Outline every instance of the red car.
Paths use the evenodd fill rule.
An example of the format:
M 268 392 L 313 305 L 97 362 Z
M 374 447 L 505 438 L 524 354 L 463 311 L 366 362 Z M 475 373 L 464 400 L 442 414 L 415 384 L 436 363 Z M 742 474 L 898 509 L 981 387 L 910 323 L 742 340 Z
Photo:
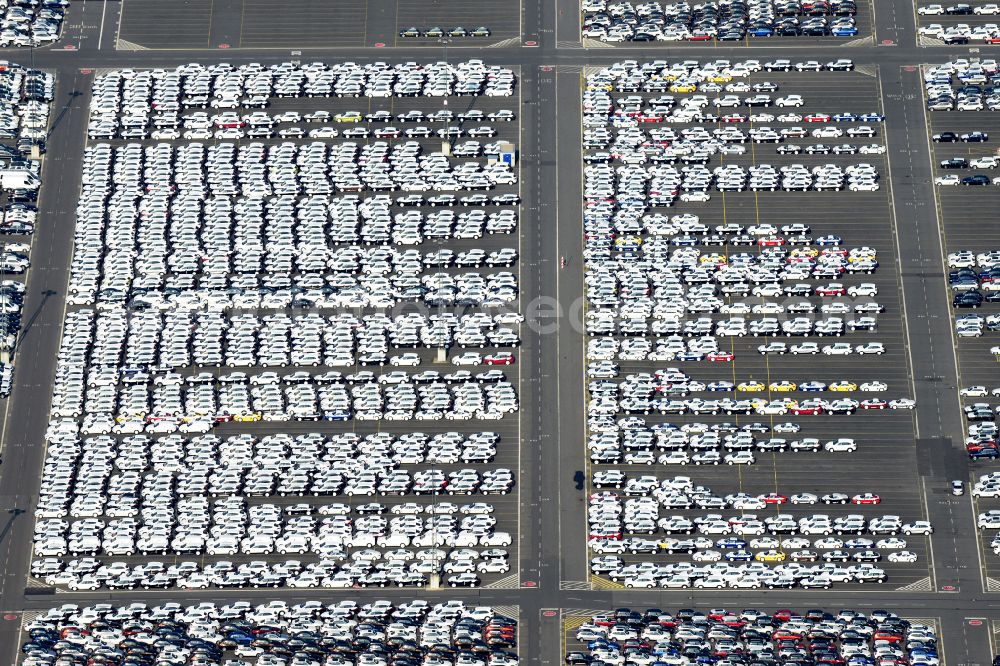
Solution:
M 861 409 L 886 409 L 888 405 L 887 401 L 880 399 L 874 398 L 862 401 L 860 404 Z
M 790 407 L 790 412 L 795 415 L 819 415 L 823 413 L 823 408 L 819 406 L 799 406 Z
M 747 118 L 740 114 L 729 114 L 722 117 L 720 121 L 729 123 L 732 122 L 746 122 Z
M 851 503 L 858 505 L 870 505 L 879 504 L 881 500 L 879 495 L 870 493 L 857 494 L 851 498 Z
M 843 285 L 837 284 L 830 284 L 822 286 L 816 288 L 815 293 L 822 296 L 840 296 L 846 294 L 846 289 Z
M 710 41 L 712 38 L 712 36 L 707 34 L 701 33 L 696 33 L 688 36 L 687 39 L 689 41 Z
M 732 352 L 724 351 L 716 351 L 718 352 L 713 352 L 707 355 L 706 358 L 709 361 L 720 362 L 724 362 L 733 361 L 735 357 Z
M 804 117 L 802 121 L 811 123 L 818 122 L 829 122 L 832 117 L 826 114 L 818 113 L 816 114 L 810 114 Z
M 786 242 L 784 238 L 777 236 L 768 236 L 760 238 L 757 242 L 759 246 L 766 247 L 770 247 L 783 246 Z
M 642 123 L 659 123 L 663 121 L 663 117 L 658 115 L 643 115 L 638 118 L 638 121 Z
M 777 493 L 770 493 L 768 494 L 761 495 L 757 498 L 762 500 L 767 504 L 783 504 L 788 502 L 788 497 Z
M 500 352 L 495 354 L 489 355 L 483 358 L 483 363 L 486 365 L 512 365 L 515 361 L 514 356 L 508 352 Z

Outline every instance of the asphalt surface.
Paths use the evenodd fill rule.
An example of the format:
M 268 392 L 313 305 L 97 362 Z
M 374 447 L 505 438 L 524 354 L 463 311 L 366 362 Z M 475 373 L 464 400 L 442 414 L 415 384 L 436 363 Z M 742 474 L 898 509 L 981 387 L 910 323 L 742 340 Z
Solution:
M 570 313 L 582 292 L 580 215 L 579 98 L 581 68 L 628 59 L 852 58 L 857 64 L 878 67 L 893 203 L 891 226 L 902 288 L 899 308 L 905 319 L 906 357 L 918 406 L 911 425 L 890 428 L 901 440 L 913 436 L 916 442 L 885 445 L 907 459 L 905 465 L 881 468 L 882 482 L 908 484 L 926 499 L 927 511 L 937 530 L 932 539 L 935 591 L 833 590 L 819 594 L 794 591 L 643 592 L 587 589 L 583 514 L 585 491 L 575 489 L 573 474 L 585 469 L 583 421 L 583 340 L 565 317 L 557 320 L 554 333 L 525 337 L 523 349 L 521 493 L 522 503 L 521 590 L 469 590 L 420 593 L 521 608 L 523 657 L 530 663 L 560 664 L 563 631 L 559 609 L 662 608 L 724 606 L 889 608 L 906 617 L 940 619 L 948 665 L 980 666 L 990 663 L 998 599 L 985 590 L 969 498 L 943 492 L 951 478 L 971 478 L 962 451 L 963 426 L 957 391 L 959 385 L 942 254 L 941 222 L 930 182 L 933 176 L 917 64 L 991 52 L 990 46 L 918 48 L 912 1 L 890 0 L 874 4 L 874 36 L 848 48 L 772 40 L 759 47 L 673 44 L 648 48 L 583 48 L 579 40 L 579 14 L 576 0 L 522 1 L 519 25 L 519 43 L 475 51 L 451 42 L 448 56 L 520 67 L 522 142 L 522 303 L 546 295 Z M 92 71 L 99 68 L 168 66 L 190 62 L 270 63 L 285 60 L 417 61 L 441 58 L 442 44 L 381 48 L 353 26 L 340 41 L 292 26 L 288 38 L 272 25 L 248 30 L 247 23 L 261 17 L 252 4 L 218 1 L 206 17 L 200 0 L 183 0 L 186 27 L 166 30 L 152 25 L 142 3 L 168 9 L 173 3 L 77 1 L 71 7 L 64 40 L 47 49 L 10 51 L 5 58 L 57 72 L 57 93 L 27 293 L 24 331 L 4 430 L 0 490 L 0 556 L 5 559 L 0 586 L 0 644 L 13 661 L 21 611 L 65 603 L 171 601 L 299 599 L 316 598 L 318 591 L 238 590 L 50 594 L 50 590 L 25 587 L 33 521 L 31 513 L 38 484 L 67 276 Z M 391 47 L 400 10 L 374 1 L 364 22 Z M 386 590 L 322 591 L 323 599 L 383 597 Z M 318 20 L 327 36 L 343 22 L 356 23 L 357 13 L 348 10 L 333 24 Z M 236 33 L 235 10 L 243 4 L 243 26 Z M 224 38 L 231 48 L 221 52 L 213 41 Z

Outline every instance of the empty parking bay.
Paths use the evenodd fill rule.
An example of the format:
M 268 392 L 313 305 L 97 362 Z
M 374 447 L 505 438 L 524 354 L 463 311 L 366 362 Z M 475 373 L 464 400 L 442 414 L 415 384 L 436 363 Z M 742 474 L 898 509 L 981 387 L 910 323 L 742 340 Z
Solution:
M 286 0 L 280 4 L 267 0 L 243 0 L 243 21 L 241 35 L 241 47 L 248 48 L 283 47 L 359 46 L 365 43 L 365 26 L 368 4 L 363 0 L 340 0 L 334 3 L 323 0 Z
M 148 48 L 200 48 L 208 46 L 211 27 L 212 0 L 176 0 L 166 3 L 155 0 L 123 0 L 118 39 L 120 48 L 126 43 Z

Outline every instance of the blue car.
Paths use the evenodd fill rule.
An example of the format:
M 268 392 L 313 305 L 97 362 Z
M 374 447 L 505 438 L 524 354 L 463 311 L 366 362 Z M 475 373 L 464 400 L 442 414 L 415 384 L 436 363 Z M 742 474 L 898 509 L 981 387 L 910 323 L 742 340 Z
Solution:
M 732 549 L 745 549 L 749 544 L 743 539 L 735 537 L 727 537 L 717 541 L 716 546 L 721 548 Z
M 827 235 L 818 238 L 814 241 L 816 245 L 823 246 L 837 246 L 841 245 L 843 241 L 841 237 L 834 235 Z
M 692 352 L 691 351 L 678 353 L 675 357 L 675 360 L 680 361 L 700 361 L 704 359 L 704 354 L 697 352 Z
M 820 382 L 806 382 L 798 386 L 799 390 L 809 392 L 813 392 L 822 391 L 826 390 L 826 385 Z
M 773 36 L 774 32 L 772 28 L 768 27 L 759 27 L 751 29 L 748 33 L 750 36 L 759 37 L 768 37 Z
M 709 391 L 717 392 L 722 391 L 734 391 L 732 382 L 712 382 L 705 387 Z
M 883 114 L 872 112 L 861 114 L 857 117 L 859 121 L 868 122 L 882 122 L 885 120 L 885 116 Z
M 748 562 L 753 560 L 753 553 L 747 550 L 735 550 L 726 553 L 724 557 L 727 561 L 734 562 Z
M 841 37 L 852 37 L 858 35 L 858 29 L 855 27 L 841 27 L 839 28 L 835 28 L 831 31 L 832 36 Z
M 832 116 L 832 121 L 843 122 L 852 122 L 856 120 L 856 116 L 852 113 L 839 113 Z

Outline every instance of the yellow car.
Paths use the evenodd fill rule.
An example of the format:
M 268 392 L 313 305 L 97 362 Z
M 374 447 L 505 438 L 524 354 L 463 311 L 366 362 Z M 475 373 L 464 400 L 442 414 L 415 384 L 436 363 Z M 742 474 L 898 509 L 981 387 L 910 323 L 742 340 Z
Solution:
M 691 93 L 696 92 L 697 88 L 696 84 L 690 83 L 676 83 L 670 86 L 669 91 L 673 93 Z
M 746 392 L 760 392 L 765 391 L 766 387 L 763 383 L 756 381 L 752 381 L 746 382 L 737 385 L 737 391 Z
M 707 81 L 714 83 L 728 83 L 733 80 L 731 75 L 725 74 L 714 74 L 707 77 Z
M 233 421 L 238 422 L 256 422 L 262 420 L 262 414 L 258 412 L 259 413 L 243 414 L 238 414 L 233 416 Z
M 770 384 L 769 388 L 771 391 L 782 392 L 792 392 L 797 390 L 797 384 L 786 380 L 779 382 L 774 382 Z
M 334 116 L 334 120 L 339 123 L 348 123 L 359 122 L 362 120 L 362 116 L 360 112 L 342 112 L 344 113 L 339 113 Z
M 755 555 L 755 560 L 759 562 L 784 562 L 787 556 L 783 551 L 771 550 L 759 552 Z
M 834 382 L 828 386 L 827 390 L 837 392 L 848 392 L 857 391 L 858 387 L 857 384 L 847 381 Z
M 608 83 L 593 83 L 587 85 L 587 91 L 605 91 L 609 92 L 613 90 L 612 84 Z
M 639 236 L 623 236 L 616 239 L 615 242 L 616 247 L 620 247 L 626 245 L 642 245 L 642 238 Z
M 704 264 L 712 264 L 718 266 L 727 264 L 728 260 L 725 255 L 718 253 L 709 253 L 711 254 L 706 254 L 699 257 L 699 263 Z
M 814 248 L 796 248 L 790 252 L 790 256 L 795 258 L 800 257 L 817 257 L 819 253 L 818 249 Z
M 117 416 L 114 420 L 119 424 L 123 424 L 127 422 L 140 421 L 145 421 L 147 414 L 143 412 L 133 412 L 135 413 L 124 414 Z

